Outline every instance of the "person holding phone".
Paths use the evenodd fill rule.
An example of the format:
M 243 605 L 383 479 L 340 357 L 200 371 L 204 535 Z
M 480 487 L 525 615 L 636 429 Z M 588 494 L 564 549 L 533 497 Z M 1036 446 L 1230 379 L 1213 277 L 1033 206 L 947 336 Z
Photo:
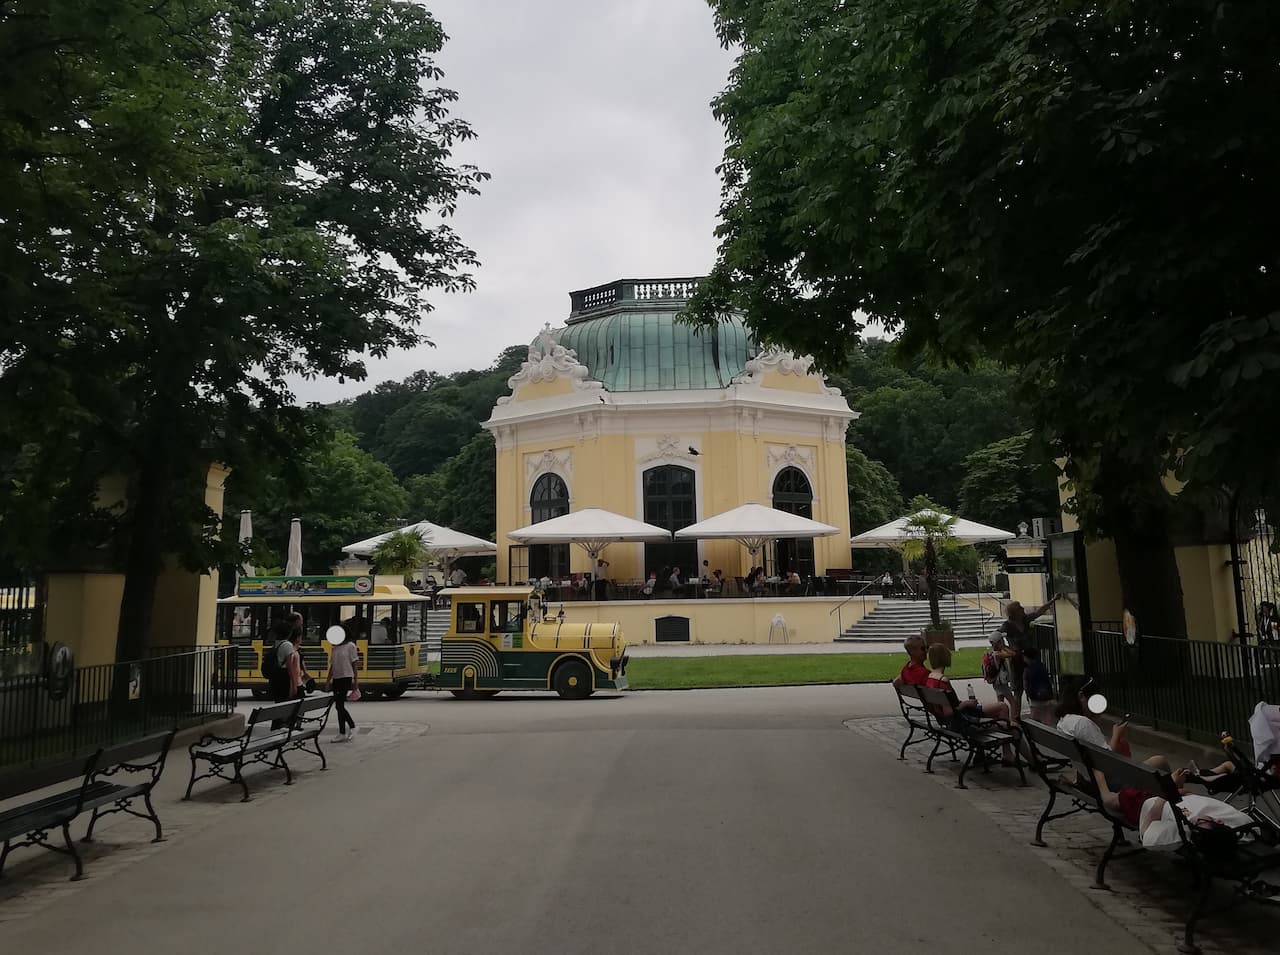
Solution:
M 1126 757 L 1132 757 L 1132 750 L 1128 738 L 1129 719 L 1127 714 L 1111 728 L 1110 740 L 1104 735 L 1100 725 L 1100 714 L 1094 714 L 1088 705 L 1089 697 L 1096 695 L 1092 692 L 1093 680 L 1073 681 L 1064 685 L 1056 713 L 1058 730 L 1077 739 L 1112 751 Z M 1155 755 L 1144 761 L 1147 765 L 1170 772 L 1170 762 L 1165 755 Z

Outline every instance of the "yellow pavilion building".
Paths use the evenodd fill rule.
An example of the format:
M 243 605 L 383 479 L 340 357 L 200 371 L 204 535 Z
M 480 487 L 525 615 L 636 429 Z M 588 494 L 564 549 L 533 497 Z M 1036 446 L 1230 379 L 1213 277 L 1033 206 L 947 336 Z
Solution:
M 509 531 L 583 508 L 598 507 L 675 530 L 751 501 L 836 525 L 841 533 L 824 539 L 773 541 L 763 556 L 768 574 L 795 570 L 803 577 L 850 566 L 849 521 L 845 450 L 846 428 L 856 416 L 839 391 L 828 386 L 809 358 L 757 345 L 739 316 L 727 316 L 714 328 L 700 328 L 677 321 L 698 280 L 622 280 L 571 293 L 571 310 L 563 327 L 545 326 L 485 425 L 497 443 L 497 576 L 512 582 L 593 572 L 584 550 L 566 545 L 518 546 L 508 540 Z M 691 578 L 718 568 L 730 579 L 746 574 L 750 555 L 733 540 L 657 544 L 617 543 L 607 547 L 608 575 L 613 581 L 636 580 L 675 566 Z

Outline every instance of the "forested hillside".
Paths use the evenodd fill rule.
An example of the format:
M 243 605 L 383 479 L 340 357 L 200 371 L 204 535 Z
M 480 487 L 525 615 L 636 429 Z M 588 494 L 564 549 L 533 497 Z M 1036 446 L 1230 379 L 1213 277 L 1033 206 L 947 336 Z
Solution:
M 403 523 L 426 519 L 491 539 L 495 530 L 495 456 L 492 438 L 480 427 L 528 351 L 524 344 L 504 348 L 490 368 L 445 375 L 422 370 L 399 382 L 386 382 L 355 399 L 309 412 L 308 425 L 315 433 L 308 453 L 298 460 L 264 462 L 261 468 L 234 473 L 227 489 L 228 527 L 234 528 L 241 507 L 254 511 L 255 559 L 263 568 L 282 565 L 290 517 L 304 517 L 304 559 L 307 572 L 327 572 L 344 544 Z M 861 416 L 850 428 L 848 455 L 851 523 L 855 533 L 902 515 L 907 500 L 922 494 L 973 519 L 1012 529 L 1018 521 L 1056 513 L 1052 467 L 1036 457 L 1023 415 L 1012 395 L 1013 375 L 993 363 L 980 362 L 970 369 L 937 366 L 923 360 L 897 361 L 892 343 L 874 339 L 854 346 L 844 367 L 828 375 Z

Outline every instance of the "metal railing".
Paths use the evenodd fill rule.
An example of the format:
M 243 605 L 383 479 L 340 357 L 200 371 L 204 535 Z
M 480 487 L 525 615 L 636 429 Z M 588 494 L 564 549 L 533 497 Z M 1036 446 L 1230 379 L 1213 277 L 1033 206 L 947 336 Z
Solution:
M 1085 670 L 1108 700 L 1112 712 L 1127 713 L 1157 729 L 1176 732 L 1188 738 L 1214 743 L 1222 731 L 1243 734 L 1251 712 L 1259 701 L 1280 701 L 1280 647 L 1248 645 L 1142 636 L 1131 646 L 1121 632 L 1093 630 L 1083 635 Z
M 844 632 L 842 625 L 842 609 L 853 600 L 861 598 L 863 606 L 863 618 L 867 617 L 867 610 L 866 603 L 867 599 L 866 592 L 869 588 L 875 585 L 879 581 L 871 580 L 866 583 L 856 592 L 850 595 L 834 607 L 828 614 L 837 616 L 836 638 L 839 638 Z
M 236 697 L 234 671 L 236 648 L 227 646 L 161 654 L 136 661 L 60 670 L 55 666 L 0 679 L 0 766 L 29 765 L 56 758 L 68 757 L 172 728 L 190 726 L 226 717 L 234 711 Z

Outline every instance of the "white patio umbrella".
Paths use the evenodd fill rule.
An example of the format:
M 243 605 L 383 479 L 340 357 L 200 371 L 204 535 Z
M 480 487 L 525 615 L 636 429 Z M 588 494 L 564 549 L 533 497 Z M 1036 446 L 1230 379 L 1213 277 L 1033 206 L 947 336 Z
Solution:
M 749 550 L 754 565 L 756 555 L 769 540 L 824 537 L 839 533 L 839 528 L 784 511 L 754 503 L 747 503 L 677 531 L 674 536 L 678 539 L 735 539 Z
M 285 576 L 302 576 L 302 538 L 301 523 L 299 518 L 295 518 L 291 520 L 288 548 L 288 553 L 285 571 Z
M 551 544 L 572 543 L 581 546 L 595 562 L 608 543 L 623 542 L 658 542 L 670 540 L 672 534 L 666 529 L 599 508 L 586 508 L 509 532 L 508 537 L 513 541 L 526 544 Z
M 252 541 L 253 533 L 251 511 L 243 509 L 240 514 L 239 534 L 238 539 L 243 553 L 247 545 Z M 256 570 L 252 563 L 242 563 L 238 569 L 238 576 L 256 576 Z
M 908 527 L 908 522 L 917 515 L 907 515 L 851 538 L 851 546 L 855 548 L 884 548 L 897 549 L 904 543 L 918 538 L 920 534 Z M 1015 535 L 1010 532 L 962 518 L 956 518 L 950 528 L 951 538 L 961 543 L 972 544 L 999 542 L 1013 539 Z M 920 515 L 937 515 L 945 520 L 950 519 L 951 515 L 927 509 L 916 513 Z
M 456 557 L 496 554 L 497 548 L 495 543 L 426 521 L 422 521 L 342 547 L 343 552 L 355 556 L 367 557 L 392 534 L 406 531 L 415 532 L 430 550 L 450 561 Z

